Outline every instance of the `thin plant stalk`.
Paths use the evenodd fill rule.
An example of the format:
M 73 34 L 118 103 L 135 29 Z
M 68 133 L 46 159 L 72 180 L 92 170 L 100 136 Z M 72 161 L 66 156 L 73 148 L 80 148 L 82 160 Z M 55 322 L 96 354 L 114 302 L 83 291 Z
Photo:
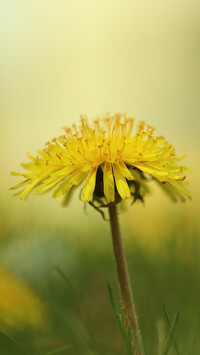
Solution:
M 130 281 L 127 264 L 121 235 L 116 205 L 110 205 L 109 208 L 110 221 L 112 237 L 113 246 L 116 265 L 118 278 L 123 306 L 126 325 L 128 327 L 130 327 L 131 335 L 131 339 L 132 351 L 133 355 L 144 355 L 144 352 L 142 344 L 140 331 L 136 312 L 134 303 Z

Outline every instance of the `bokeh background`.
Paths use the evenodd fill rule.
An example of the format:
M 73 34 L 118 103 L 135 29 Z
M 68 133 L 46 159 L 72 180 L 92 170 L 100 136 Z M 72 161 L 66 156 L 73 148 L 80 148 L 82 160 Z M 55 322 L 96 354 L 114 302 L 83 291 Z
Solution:
M 18 340 L 29 349 L 28 354 L 43 354 L 66 344 L 70 347 L 62 353 L 79 354 L 122 354 L 126 351 L 109 302 L 106 281 L 110 282 L 120 310 L 119 294 L 117 284 L 108 223 L 103 221 L 100 215 L 89 206 L 85 214 L 78 192 L 67 208 L 63 208 L 60 201 L 52 199 L 50 195 L 37 196 L 31 195 L 25 202 L 13 197 L 9 187 L 17 182 L 9 171 L 21 171 L 20 162 L 27 162 L 27 152 L 35 153 L 48 140 L 62 133 L 62 127 L 78 121 L 80 113 L 92 118 L 107 112 L 126 112 L 138 121 L 143 120 L 155 127 L 158 135 L 162 134 L 176 147 L 177 155 L 186 154 L 185 163 L 192 171 L 188 178 L 192 199 L 183 204 L 173 204 L 157 188 L 145 201 L 145 205 L 136 204 L 130 208 L 127 203 L 120 215 L 133 287 L 146 353 L 151 354 L 161 353 L 161 348 L 169 330 L 162 307 L 164 303 L 172 319 L 178 309 L 180 317 L 177 333 L 177 341 L 181 354 L 200 355 L 199 320 L 200 275 L 199 206 L 199 152 L 200 36 L 200 3 L 196 0 L 185 1 L 131 0 L 54 0 L 43 1 L 8 0 L 0 2 L 0 98 L 1 136 L 0 141 L 1 155 L 0 214 L 1 224 L 0 253 L 0 330 Z

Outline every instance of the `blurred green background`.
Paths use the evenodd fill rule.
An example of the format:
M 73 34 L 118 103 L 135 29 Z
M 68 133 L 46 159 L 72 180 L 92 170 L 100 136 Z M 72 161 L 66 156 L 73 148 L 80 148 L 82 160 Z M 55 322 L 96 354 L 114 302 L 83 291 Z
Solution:
M 185 164 L 193 171 L 188 178 L 193 199 L 184 204 L 173 204 L 156 188 L 146 199 L 144 206 L 138 203 L 131 207 L 127 203 L 120 215 L 133 288 L 146 354 L 158 354 L 169 330 L 162 307 L 164 303 L 172 319 L 178 309 L 181 313 L 176 336 L 181 355 L 200 355 L 200 333 L 199 300 L 200 296 L 199 185 L 199 132 L 200 38 L 200 1 L 162 1 L 76 0 L 20 1 L 8 0 L 0 2 L 0 44 L 1 48 L 0 65 L 1 164 L 0 243 L 0 330 L 21 342 L 30 354 L 44 354 L 51 350 L 69 344 L 69 349 L 63 350 L 63 354 L 125 354 L 125 347 L 116 323 L 107 292 L 107 279 L 112 287 L 116 300 L 120 300 L 118 290 L 108 222 L 104 222 L 98 213 L 88 206 L 86 215 L 77 193 L 67 208 L 62 208 L 60 200 L 53 200 L 50 195 L 37 196 L 31 195 L 25 202 L 13 197 L 8 187 L 16 183 L 16 178 L 10 176 L 10 170 L 20 171 L 20 162 L 26 162 L 28 150 L 34 154 L 50 139 L 62 133 L 62 127 L 78 121 L 80 114 L 86 114 L 91 118 L 106 112 L 125 112 L 154 126 L 158 135 L 163 134 L 176 148 L 177 155 L 186 153 Z M 66 280 L 59 269 L 66 275 Z M 170 354 L 175 354 L 173 347 Z

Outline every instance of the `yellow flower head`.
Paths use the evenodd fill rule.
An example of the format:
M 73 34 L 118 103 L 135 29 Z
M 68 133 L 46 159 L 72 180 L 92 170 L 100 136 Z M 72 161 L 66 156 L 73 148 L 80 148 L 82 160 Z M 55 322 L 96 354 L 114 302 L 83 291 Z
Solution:
M 136 133 L 132 135 L 134 119 L 121 114 L 114 115 L 94 120 L 92 125 L 89 125 L 87 118 L 82 116 L 78 128 L 75 124 L 70 128 L 65 128 L 65 134 L 48 142 L 43 150 L 39 150 L 36 157 L 29 153 L 30 162 L 22 165 L 28 172 L 24 173 L 11 173 L 14 175 L 26 177 L 24 181 L 16 185 L 11 189 L 22 188 L 17 194 L 22 198 L 26 196 L 33 190 L 42 193 L 53 188 L 53 198 L 68 196 L 71 189 L 84 181 L 81 197 L 82 201 L 92 202 L 97 201 L 107 204 L 129 198 L 133 196 L 134 200 L 138 198 L 142 199 L 144 193 L 147 189 L 148 183 L 153 180 L 158 182 L 173 199 L 184 199 L 183 195 L 191 197 L 185 186 L 185 174 L 189 170 L 177 163 L 184 157 L 175 157 L 175 151 L 172 145 L 167 143 L 162 136 L 153 136 L 154 129 L 143 122 L 139 123 Z

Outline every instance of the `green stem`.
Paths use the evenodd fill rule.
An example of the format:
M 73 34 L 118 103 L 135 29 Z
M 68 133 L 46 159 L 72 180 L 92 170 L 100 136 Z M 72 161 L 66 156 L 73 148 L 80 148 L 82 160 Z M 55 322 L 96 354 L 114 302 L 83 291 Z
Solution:
M 131 333 L 131 337 L 132 351 L 133 355 L 144 355 L 144 351 L 143 349 L 139 327 L 134 303 L 128 270 L 124 249 L 121 235 L 116 205 L 110 205 L 109 208 L 110 222 L 112 235 L 112 239 L 115 259 L 117 271 L 118 279 L 120 287 L 121 296 L 124 310 L 126 325 L 130 327 Z

